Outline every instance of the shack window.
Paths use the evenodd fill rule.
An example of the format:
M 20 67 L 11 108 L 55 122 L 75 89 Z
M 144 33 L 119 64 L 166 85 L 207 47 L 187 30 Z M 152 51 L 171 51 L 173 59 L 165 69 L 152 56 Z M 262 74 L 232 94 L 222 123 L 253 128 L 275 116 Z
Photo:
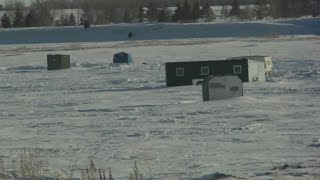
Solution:
M 201 75 L 209 75 L 209 67 L 201 67 Z
M 184 68 L 176 68 L 176 76 L 178 76 L 179 77 L 184 76 Z
M 236 74 L 241 74 L 242 72 L 242 66 L 240 65 L 234 65 L 233 68 L 233 73 Z

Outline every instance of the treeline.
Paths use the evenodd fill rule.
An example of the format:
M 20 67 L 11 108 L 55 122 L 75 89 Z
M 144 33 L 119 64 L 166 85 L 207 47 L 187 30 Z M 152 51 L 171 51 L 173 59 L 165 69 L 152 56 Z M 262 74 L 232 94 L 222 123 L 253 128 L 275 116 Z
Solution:
M 11 0 L 0 6 L 0 10 L 6 11 L 1 18 L 1 25 L 6 28 L 13 27 L 55 26 L 67 26 L 97 24 L 120 23 L 162 22 L 196 22 L 201 21 L 210 22 L 215 20 L 218 15 L 220 19 L 255 20 L 270 18 L 285 18 L 298 17 L 310 15 L 315 16 L 319 16 L 320 12 L 320 0 L 246 0 L 183 0 L 179 1 L 167 0 L 101 0 L 35 0 L 28 8 L 20 0 Z M 59 9 L 78 9 L 77 18 L 74 13 L 60 15 L 59 20 L 55 19 L 56 15 L 54 12 Z M 215 14 L 211 7 L 213 5 L 220 5 L 221 7 L 219 14 Z M 171 2 L 175 2 L 174 6 Z
M 81 4 L 88 0 L 47 0 L 47 5 L 52 9 L 79 9 L 81 8 Z M 127 4 L 128 2 L 137 1 L 132 4 L 139 4 L 143 6 L 147 6 L 149 3 L 153 3 L 158 5 L 165 4 L 171 7 L 173 7 L 182 0 L 138 0 L 122 1 L 120 0 L 120 3 L 116 1 L 112 0 L 104 0 L 103 2 L 106 4 L 118 4 L 124 3 Z M 232 0 L 199 0 L 200 4 L 204 4 L 207 2 L 212 6 L 220 6 L 224 4 L 231 4 Z M 7 2 L 3 5 L 0 4 L 0 10 L 15 10 L 14 8 L 14 4 L 18 3 L 23 4 L 22 1 L 18 0 L 7 0 Z M 241 0 L 241 4 L 243 5 L 254 4 L 255 0 Z M 91 2 L 94 3 L 99 2 L 94 0 Z M 35 3 L 38 0 L 34 0 Z M 101 3 L 100 1 L 99 4 Z
M 254 7 L 249 6 L 245 6 L 242 10 L 239 5 L 241 0 L 232 0 L 231 4 L 231 8 L 230 12 L 223 7 L 222 14 L 229 15 L 237 18 L 241 20 L 259 20 L 267 18 L 279 19 L 280 18 L 296 18 L 304 16 L 311 16 L 315 17 L 320 15 L 320 0 L 262 0 L 255 0 L 253 4 Z
M 48 3 L 51 1 L 47 1 L 36 0 L 29 8 L 25 7 L 23 3 L 20 1 L 14 1 L 13 3 L 7 4 L 6 3 L 5 9 L 9 9 L 11 10 L 6 10 L 6 12 L 2 15 L 1 20 L 2 27 L 7 28 L 14 27 L 18 28 L 19 27 L 37 27 L 44 26 L 63 25 L 67 26 L 68 25 L 76 25 L 76 21 L 75 17 L 72 12 L 68 17 L 64 16 L 60 18 L 61 19 L 57 22 L 54 21 L 54 15 L 52 9 L 53 8 L 49 8 Z

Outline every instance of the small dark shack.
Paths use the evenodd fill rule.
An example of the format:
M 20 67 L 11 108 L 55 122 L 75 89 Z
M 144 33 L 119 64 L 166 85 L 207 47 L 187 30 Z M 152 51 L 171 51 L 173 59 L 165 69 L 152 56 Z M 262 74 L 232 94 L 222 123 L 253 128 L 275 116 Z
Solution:
M 265 81 L 264 62 L 246 59 L 244 57 L 243 59 L 231 60 L 201 61 L 179 62 L 170 62 L 165 64 L 166 70 L 166 82 L 167 86 L 177 86 L 194 85 L 198 85 L 202 83 L 203 79 L 211 75 L 236 75 L 244 82 Z
M 66 55 L 58 54 L 53 55 L 49 54 L 48 56 L 47 54 L 47 69 L 50 70 L 67 69 L 71 68 L 70 67 L 70 55 Z
M 121 53 L 114 54 L 113 63 L 117 64 L 118 63 L 126 63 L 128 64 L 133 62 L 133 60 L 131 54 L 123 52 L 119 52 Z

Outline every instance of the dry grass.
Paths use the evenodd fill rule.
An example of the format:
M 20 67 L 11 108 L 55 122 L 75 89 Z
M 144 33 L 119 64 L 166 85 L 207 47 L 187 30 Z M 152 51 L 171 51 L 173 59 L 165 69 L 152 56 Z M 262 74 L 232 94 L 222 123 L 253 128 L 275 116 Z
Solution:
M 143 180 L 143 175 L 141 174 L 139 169 L 137 165 L 137 163 L 135 160 L 134 164 L 133 171 L 134 172 L 130 173 L 128 180 Z
M 0 157 L 0 174 L 4 174 L 5 172 L 4 162 L 2 157 Z
M 0 156 L 0 180 L 2 178 L 3 179 L 7 176 L 5 171 L 4 160 L 3 162 L 3 157 Z
M 106 176 L 106 170 L 104 169 L 97 169 L 95 164 L 94 163 L 92 159 L 88 168 L 84 169 L 81 170 L 82 174 L 82 179 L 85 180 L 113 180 L 112 171 L 111 173 L 111 168 L 108 168 L 108 176 Z
M 24 149 L 19 155 L 19 170 L 20 174 L 22 177 L 26 177 L 30 179 L 44 178 L 48 171 L 48 168 L 49 164 L 47 159 L 46 161 L 46 156 L 43 156 L 40 149 Z
M 40 149 L 23 149 L 19 154 L 18 159 L 19 166 L 17 171 L 12 172 L 6 171 L 5 161 L 3 159 L 0 155 L 0 179 L 2 180 L 6 179 L 25 180 L 41 180 L 45 179 L 56 180 L 80 180 L 80 178 L 74 178 L 76 171 L 80 171 L 81 175 L 81 180 L 114 180 L 112 173 L 110 168 L 104 169 L 97 167 L 93 160 L 90 160 L 87 167 L 84 169 L 77 169 L 77 160 L 69 160 L 69 165 L 68 170 L 66 170 L 64 176 L 57 172 L 53 173 L 49 172 L 49 164 L 47 158 L 43 154 Z M 148 171 L 142 171 L 138 164 L 136 160 L 133 165 L 132 169 L 127 178 L 129 180 L 154 180 L 150 166 L 147 164 Z M 288 175 L 282 173 L 285 173 L 278 169 L 273 170 L 269 175 L 275 180 L 290 180 L 294 178 L 304 180 L 320 180 L 320 175 L 309 175 L 307 174 L 300 177 L 295 177 Z M 229 176 L 236 179 L 243 179 L 238 177 L 233 176 Z M 221 173 L 219 177 L 226 176 Z M 215 175 L 220 174 L 216 173 Z M 143 175 L 147 175 L 146 177 Z
M 69 164 L 69 173 L 68 178 L 71 179 L 73 178 L 75 170 L 76 170 L 77 162 L 77 160 L 74 160 L 70 159 Z

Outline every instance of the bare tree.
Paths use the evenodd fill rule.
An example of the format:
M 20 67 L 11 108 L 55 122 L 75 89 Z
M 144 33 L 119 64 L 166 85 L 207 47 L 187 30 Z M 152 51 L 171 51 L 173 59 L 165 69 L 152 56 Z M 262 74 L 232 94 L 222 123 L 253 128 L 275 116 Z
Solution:
M 93 14 L 94 10 L 92 6 L 92 3 L 89 3 L 89 1 L 85 1 L 81 4 L 81 8 L 83 11 L 83 16 L 82 14 L 83 21 L 85 21 L 89 23 L 90 24 L 92 24 L 94 20 L 93 18 Z
M 69 9 L 80 8 L 78 7 L 77 7 L 75 3 L 74 4 L 72 0 L 51 0 L 46 3 L 48 3 L 48 7 L 51 9 Z M 79 3 L 79 0 L 76 2 Z
M 24 1 L 18 0 L 6 0 L 4 4 L 4 10 L 9 11 L 14 11 L 18 8 L 22 10 L 26 9 L 26 7 Z
M 224 3 L 221 10 L 221 15 L 225 21 L 226 21 L 226 20 L 230 15 L 230 9 L 228 7 L 228 5 L 227 7 Z
M 24 25 L 24 17 L 23 13 L 19 7 L 17 7 L 17 9 L 15 11 L 15 15 L 13 21 L 13 27 L 23 27 Z
M 137 21 L 137 16 L 136 12 L 138 12 L 133 8 L 124 8 L 123 18 L 123 22 L 128 23 L 132 23 L 136 21 Z
M 320 1 L 318 0 L 310 0 L 309 5 L 310 3 L 311 8 L 309 9 L 311 9 L 311 13 L 313 17 L 319 16 L 320 14 Z
M 158 17 L 158 22 L 170 22 L 171 20 L 172 13 L 170 9 L 165 5 L 159 10 Z
M 244 6 L 246 7 L 241 11 L 240 19 L 243 20 L 247 20 L 252 21 L 254 19 L 255 15 L 255 9 L 249 5 Z
M 53 25 L 53 17 L 51 13 L 51 10 L 48 3 L 50 1 L 44 0 L 35 0 L 31 5 L 31 10 L 32 8 L 35 12 L 35 16 L 37 17 L 38 21 L 36 24 L 36 26 L 49 26 Z
M 108 23 L 107 18 L 107 11 L 104 9 L 97 9 L 92 11 L 94 11 L 93 15 L 94 13 L 95 19 L 94 17 L 95 21 L 94 24 L 106 24 Z
M 138 20 L 140 23 L 144 21 L 144 15 L 145 17 L 144 9 L 142 5 L 140 5 L 138 11 Z

